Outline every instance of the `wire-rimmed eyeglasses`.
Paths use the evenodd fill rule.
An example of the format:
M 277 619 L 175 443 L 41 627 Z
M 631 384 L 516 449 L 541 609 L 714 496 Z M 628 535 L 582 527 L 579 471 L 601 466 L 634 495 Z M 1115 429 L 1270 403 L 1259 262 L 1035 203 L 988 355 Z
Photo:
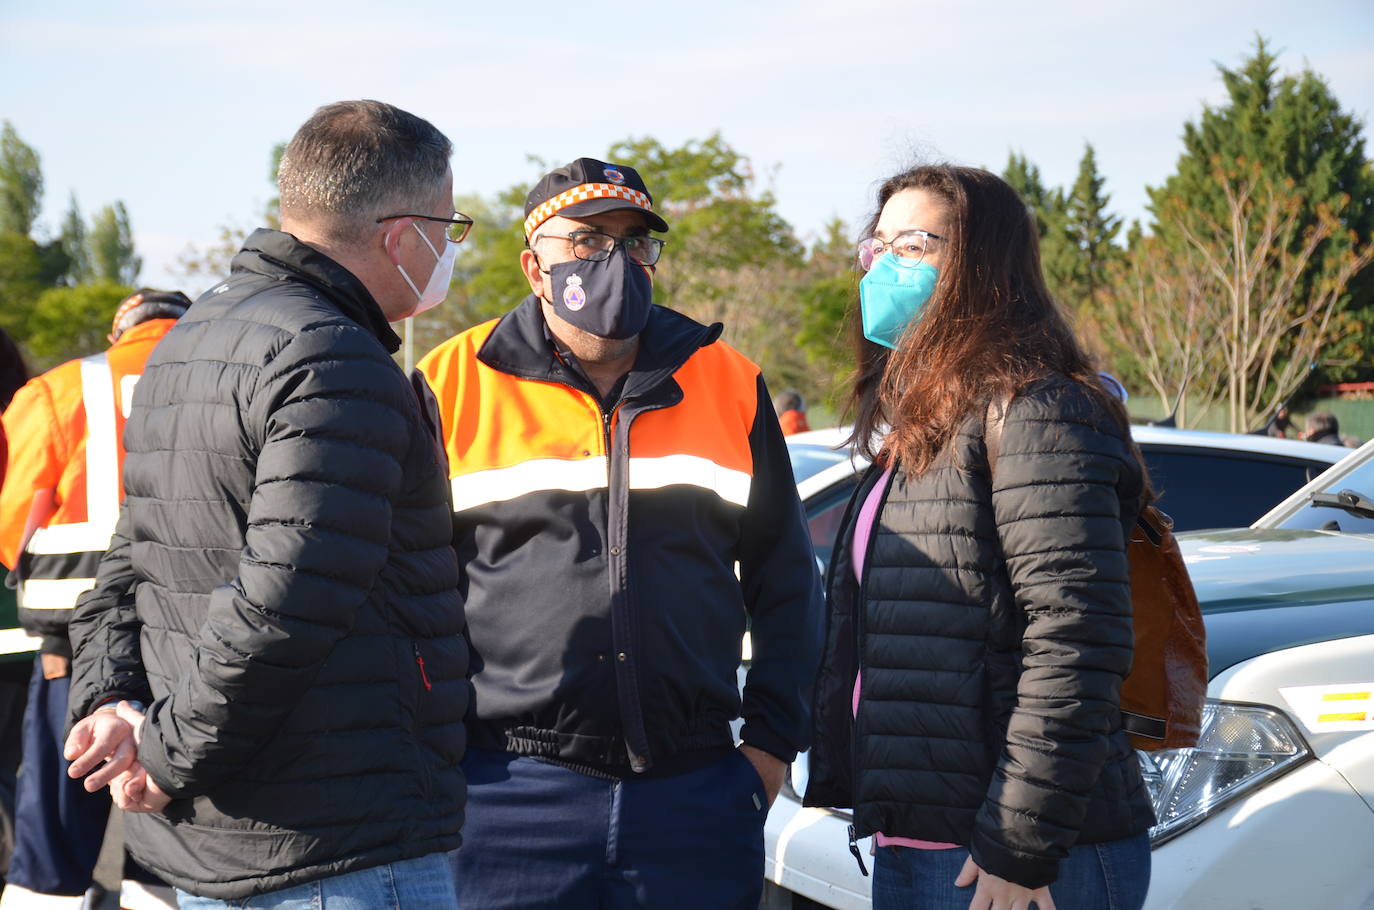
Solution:
M 890 251 L 895 253 L 900 265 L 910 268 L 920 263 L 931 246 L 931 241 L 939 242 L 945 238 L 924 230 L 913 230 L 898 234 L 892 241 L 886 242 L 876 237 L 871 237 L 859 243 L 857 250 L 859 264 L 867 272 L 879 257 Z

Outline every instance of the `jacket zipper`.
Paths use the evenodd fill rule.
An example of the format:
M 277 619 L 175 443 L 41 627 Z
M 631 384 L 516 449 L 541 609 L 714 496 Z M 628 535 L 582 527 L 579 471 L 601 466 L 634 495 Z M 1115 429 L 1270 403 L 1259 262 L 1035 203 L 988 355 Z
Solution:
M 416 662 L 419 669 L 420 677 L 426 691 L 432 691 L 432 685 L 427 675 L 423 658 L 420 653 L 417 642 L 412 641 L 412 645 Z

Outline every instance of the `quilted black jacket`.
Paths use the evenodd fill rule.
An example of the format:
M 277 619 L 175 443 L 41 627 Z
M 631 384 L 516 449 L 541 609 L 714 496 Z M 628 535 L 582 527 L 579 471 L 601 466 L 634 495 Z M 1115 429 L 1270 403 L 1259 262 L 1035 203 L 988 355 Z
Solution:
M 851 552 L 857 507 L 883 472 L 872 468 L 851 504 L 831 567 L 826 658 L 817 684 L 816 733 L 806 804 L 853 807 L 856 831 L 967 845 L 983 869 L 1030 888 L 1054 881 L 1059 860 L 1077 843 L 1105 842 L 1139 834 L 1154 822 L 1134 753 L 1119 725 L 1119 688 L 1131 662 L 1132 634 L 1126 541 L 1138 511 L 1143 475 L 1118 423 L 1092 394 L 1066 379 L 1053 378 L 1029 386 L 1008 405 L 994 483 L 990 479 L 980 413 L 968 420 L 942 460 L 911 483 L 896 470 L 869 543 L 862 586 L 854 581 Z M 863 698 L 856 719 L 850 701 L 861 665 Z
M 125 503 L 112 547 L 101 564 L 96 588 L 79 602 L 72 625 L 75 662 L 70 715 L 78 719 L 112 696 L 149 702 L 138 758 L 173 800 L 162 814 L 127 816 L 128 848 L 142 864 L 180 888 L 209 897 L 232 899 L 459 846 L 465 788 L 461 772 L 468 666 L 443 457 L 414 387 L 389 356 L 399 343 L 368 291 L 345 269 L 285 233 L 258 230 L 234 259 L 230 279 L 205 294 L 160 344 L 139 381 L 126 431 Z

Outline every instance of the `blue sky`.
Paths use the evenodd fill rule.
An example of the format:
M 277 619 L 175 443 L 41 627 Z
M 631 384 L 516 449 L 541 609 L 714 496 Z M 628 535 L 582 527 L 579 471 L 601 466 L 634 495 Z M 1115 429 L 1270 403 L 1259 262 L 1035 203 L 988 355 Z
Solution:
M 119 198 L 130 210 L 147 284 L 166 285 L 179 251 L 215 240 L 221 225 L 251 227 L 271 191 L 266 179 L 270 150 L 321 104 L 353 96 L 383 99 L 428 118 L 455 141 L 455 192 L 489 194 L 538 175 L 528 156 L 556 162 L 602 153 L 617 139 L 649 135 L 671 146 L 718 131 L 752 162 L 785 216 L 806 237 L 835 215 L 854 225 L 869 214 L 875 182 L 922 156 L 1002 169 L 1010 149 L 1025 152 L 1053 185 L 1072 181 L 1086 141 L 1093 143 L 1116 210 L 1129 219 L 1144 215 L 1146 185 L 1158 185 L 1174 168 L 1183 124 L 1223 97 L 1215 63 L 1238 64 L 1259 32 L 1271 40 L 1287 72 L 1308 66 L 1326 77 L 1343 105 L 1369 122 L 1374 103 L 1374 3 L 1276 0 L 1127 3 L 1044 0 L 1036 4 L 944 0 L 940 3 L 711 0 L 693 3 L 403 2 L 119 2 L 4 0 L 0 5 L 0 112 L 40 154 L 47 184 L 42 222 L 54 230 L 74 191 L 85 215 Z

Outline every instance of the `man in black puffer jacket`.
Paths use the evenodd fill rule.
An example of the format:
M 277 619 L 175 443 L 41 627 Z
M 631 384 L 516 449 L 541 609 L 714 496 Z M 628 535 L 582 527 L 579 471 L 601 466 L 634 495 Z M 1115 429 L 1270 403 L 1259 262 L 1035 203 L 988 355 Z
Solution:
M 453 212 L 450 141 L 424 120 L 379 102 L 345 102 L 321 108 L 291 140 L 280 167 L 282 231 L 257 230 L 233 261 L 230 278 L 204 295 L 158 347 L 138 385 L 126 432 L 125 503 L 95 588 L 78 604 L 72 626 L 75 661 L 68 755 L 89 789 L 107 784 L 128 815 L 127 844 L 139 861 L 208 907 L 270 892 L 276 897 L 350 898 L 362 906 L 451 906 L 454 900 L 444 853 L 459 846 L 465 788 L 462 773 L 468 659 L 450 530 L 446 467 L 426 411 L 424 384 L 413 385 L 391 359 L 400 342 L 388 325 L 438 301 L 447 290 L 455 246 L 471 222 Z

